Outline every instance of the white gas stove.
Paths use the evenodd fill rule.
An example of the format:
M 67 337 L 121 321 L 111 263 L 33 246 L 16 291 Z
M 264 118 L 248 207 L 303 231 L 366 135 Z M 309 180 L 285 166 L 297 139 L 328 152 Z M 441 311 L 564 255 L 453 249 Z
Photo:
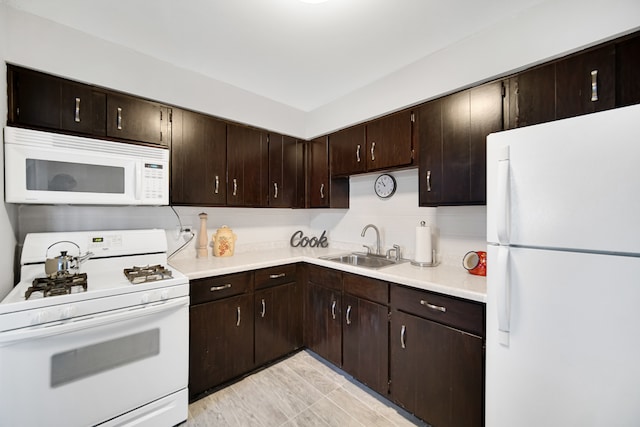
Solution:
M 29 234 L 25 239 L 21 259 L 21 280 L 0 304 L 0 358 L 3 362 L 0 372 L 0 425 L 161 425 L 172 426 L 187 419 L 188 340 L 188 277 L 168 267 L 166 236 L 164 230 L 118 230 L 82 232 Z M 61 269 L 51 272 L 51 265 L 57 262 Z M 35 408 L 31 406 L 34 400 L 39 402 Z

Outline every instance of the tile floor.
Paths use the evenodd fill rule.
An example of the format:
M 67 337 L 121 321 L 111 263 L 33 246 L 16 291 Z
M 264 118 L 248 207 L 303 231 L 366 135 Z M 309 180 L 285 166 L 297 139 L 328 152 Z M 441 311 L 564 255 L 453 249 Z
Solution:
M 278 426 L 288 427 L 301 426 L 427 426 L 419 420 L 355 381 L 342 371 L 330 365 L 309 351 L 301 351 L 286 359 L 189 405 L 189 419 L 180 427 L 229 426 L 257 426 L 261 427 Z

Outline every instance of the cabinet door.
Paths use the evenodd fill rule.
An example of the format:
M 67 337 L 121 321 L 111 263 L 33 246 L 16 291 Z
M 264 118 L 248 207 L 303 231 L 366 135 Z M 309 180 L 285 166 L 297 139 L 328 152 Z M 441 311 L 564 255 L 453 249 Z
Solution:
M 430 424 L 437 426 L 483 426 L 483 395 L 484 391 L 483 368 L 483 344 L 481 338 L 414 316 L 397 311 L 392 313 L 390 342 L 391 396 L 394 401 Z
M 615 104 L 615 48 L 612 44 L 604 47 L 569 57 L 556 63 L 556 120 L 604 110 L 614 108 Z
M 555 63 L 551 63 L 543 66 L 528 70 L 509 79 L 509 107 L 510 111 L 509 115 L 510 119 L 509 128 L 516 128 L 551 121 L 555 119 Z
M 297 146 L 298 142 L 295 138 L 272 133 L 269 136 L 269 206 L 287 208 L 295 206 L 297 190 L 297 175 L 303 173 L 302 164 L 298 158 Z
M 640 103 L 640 78 L 637 77 L 640 75 L 640 36 L 636 35 L 635 37 L 617 44 L 616 49 L 616 106 L 621 107 Z
M 64 81 L 61 85 L 60 116 L 60 129 L 76 133 L 87 134 L 97 136 L 102 136 L 106 135 L 106 93 L 95 89 L 90 86 L 71 82 Z
M 298 348 L 300 344 L 299 339 L 298 326 L 302 320 L 298 318 L 296 307 L 302 303 L 296 299 L 296 283 L 289 283 L 255 292 L 255 360 L 256 366 L 260 366 L 287 354 Z
M 310 141 L 309 146 L 309 207 L 315 208 L 318 207 L 329 207 L 329 193 L 330 189 L 329 184 L 328 145 L 326 137 L 321 137 Z
M 412 114 L 411 110 L 398 113 L 387 116 L 369 123 L 366 128 L 367 140 L 367 170 L 376 170 L 402 166 L 411 165 L 413 160 L 412 128 L 413 128 Z
M 169 109 L 157 103 L 121 94 L 107 93 L 107 136 L 115 138 L 124 139 L 168 146 L 170 140 L 169 123 Z
M 173 109 L 173 134 L 171 152 L 171 196 L 172 204 L 182 204 L 202 206 L 226 205 L 226 127 L 225 123 L 212 117 L 188 111 Z
M 489 134 L 503 129 L 503 95 L 504 87 L 502 82 L 495 82 L 470 89 L 470 118 L 469 151 L 469 173 L 470 191 L 468 200 L 470 204 L 486 204 L 486 138 Z
M 468 200 L 470 191 L 469 170 L 470 107 L 470 91 L 464 91 L 442 98 L 442 196 L 442 201 L 448 204 L 462 204 Z
M 329 135 L 330 153 L 330 164 L 331 176 L 349 176 L 347 175 L 362 173 L 366 171 L 367 150 L 366 139 L 366 130 L 365 125 L 360 125 L 339 131 L 333 134 Z
M 233 206 L 243 206 L 262 207 L 267 206 L 268 156 L 268 142 L 265 134 L 259 130 L 235 125 L 227 125 L 227 165 L 228 175 L 227 204 Z
M 7 65 L 9 101 L 8 123 L 40 128 L 58 129 L 60 125 L 60 79 L 37 72 Z
M 388 307 L 383 305 L 368 301 L 345 293 L 343 297 L 343 369 L 374 390 L 383 395 L 388 394 L 388 382 L 389 378 L 388 365 L 388 333 L 389 328 L 388 319 Z
M 417 122 L 420 153 L 419 158 L 419 200 L 420 206 L 436 206 L 443 200 L 442 185 L 443 176 L 442 149 L 442 103 L 441 98 L 424 104 L 417 112 Z
M 253 368 L 253 295 L 242 295 L 222 300 L 193 306 L 190 309 L 190 336 L 189 391 L 192 397 L 197 395 L 206 390 L 247 372 Z
M 342 345 L 341 296 L 339 291 L 320 286 L 313 283 L 308 283 L 307 290 L 306 318 L 305 320 L 307 347 L 325 359 L 341 367 Z

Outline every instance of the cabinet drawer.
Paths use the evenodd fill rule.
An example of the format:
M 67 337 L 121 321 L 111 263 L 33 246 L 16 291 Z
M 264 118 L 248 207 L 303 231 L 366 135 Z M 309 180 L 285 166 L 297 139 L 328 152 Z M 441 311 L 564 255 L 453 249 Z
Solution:
M 388 283 L 383 281 L 352 274 L 344 273 L 343 278 L 344 292 L 369 300 L 382 304 L 387 305 L 389 301 L 389 287 Z
M 253 277 L 253 272 L 247 272 L 243 273 L 233 274 L 218 277 L 214 277 L 192 280 L 190 283 L 190 297 L 191 305 L 194 305 L 206 302 L 220 299 L 244 293 L 251 289 L 251 285 Z
M 323 286 L 337 290 L 342 290 L 342 274 L 340 271 L 318 266 L 312 265 L 308 265 L 308 281 L 312 283 L 318 284 Z
M 297 269 L 295 264 L 276 266 L 255 271 L 255 288 L 260 289 L 285 283 L 296 282 L 296 271 Z
M 459 299 L 435 293 L 405 287 L 394 284 L 391 288 L 390 297 L 392 308 L 425 318 L 484 337 L 485 333 L 484 318 L 485 308 L 483 304 Z

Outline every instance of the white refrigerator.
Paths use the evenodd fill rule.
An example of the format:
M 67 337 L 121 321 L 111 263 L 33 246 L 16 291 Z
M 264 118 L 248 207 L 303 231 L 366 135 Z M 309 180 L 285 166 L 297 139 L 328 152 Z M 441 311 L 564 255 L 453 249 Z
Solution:
M 613 426 L 640 426 L 640 106 L 633 106 L 492 134 L 487 138 L 487 249 L 486 427 Z

